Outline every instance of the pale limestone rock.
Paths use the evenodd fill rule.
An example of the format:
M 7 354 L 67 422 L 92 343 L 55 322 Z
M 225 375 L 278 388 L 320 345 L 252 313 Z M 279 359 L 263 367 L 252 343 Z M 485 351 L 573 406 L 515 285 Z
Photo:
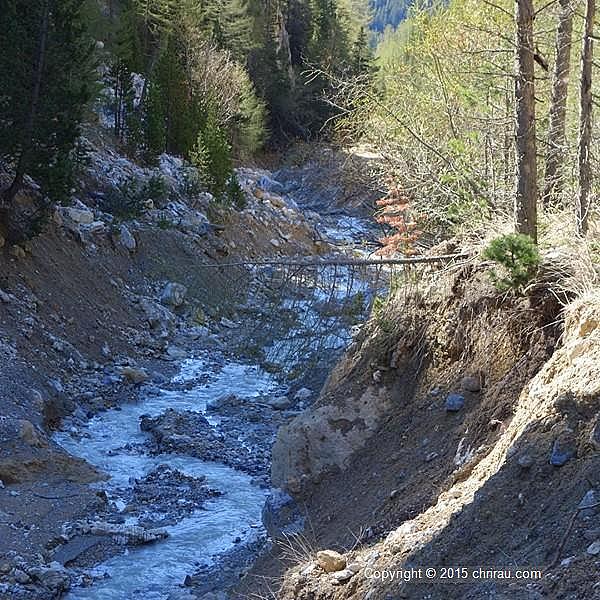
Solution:
M 346 566 L 346 560 L 344 556 L 333 550 L 325 550 L 317 552 L 317 563 L 322 569 L 328 573 L 338 572 L 344 570 Z

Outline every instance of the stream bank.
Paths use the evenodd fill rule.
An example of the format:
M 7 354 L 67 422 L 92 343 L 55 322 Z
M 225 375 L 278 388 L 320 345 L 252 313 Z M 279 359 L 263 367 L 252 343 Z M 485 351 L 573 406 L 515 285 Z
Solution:
M 280 309 L 296 316 L 277 330 L 284 335 L 277 339 L 271 330 L 253 339 L 256 355 L 245 341 L 256 328 L 256 307 L 247 301 L 253 285 L 264 286 L 264 280 L 246 272 L 203 271 L 197 265 L 241 256 L 304 255 L 336 251 L 321 229 L 335 229 L 339 216 L 306 215 L 289 197 L 273 192 L 280 187 L 267 172 L 246 172 L 242 180 L 249 200 L 245 211 L 227 217 L 218 229 L 207 228 L 201 204 L 174 202 L 152 210 L 138 222 L 117 228 L 102 226 L 104 215 L 84 204 L 74 212 L 60 209 L 49 233 L 7 258 L 3 322 L 10 344 L 12 375 L 6 370 L 0 375 L 16 383 L 17 408 L 5 402 L 3 422 L 8 440 L 0 466 L 0 505 L 8 544 L 0 559 L 0 591 L 12 598 L 55 598 L 71 587 L 70 598 L 113 598 L 125 588 L 130 597 L 164 598 L 223 592 L 247 565 L 266 538 L 261 511 L 269 493 L 270 448 L 278 427 L 316 398 L 324 376 L 351 336 L 347 327 L 361 317 L 355 313 L 340 326 L 343 335 L 311 349 L 314 354 L 328 347 L 318 376 L 310 377 L 295 367 L 293 380 L 286 376 L 291 332 L 332 325 L 332 317 L 316 310 L 305 288 L 280 300 Z M 274 222 L 279 242 L 264 237 Z M 58 425 L 61 429 L 51 437 L 46 431 Z M 43 275 L 48 272 L 61 275 L 50 281 Z M 214 570 L 220 559 L 229 569 Z M 62 301 L 65 288 L 73 293 Z M 351 293 L 363 301 L 358 288 Z M 94 322 L 93 333 L 85 325 Z

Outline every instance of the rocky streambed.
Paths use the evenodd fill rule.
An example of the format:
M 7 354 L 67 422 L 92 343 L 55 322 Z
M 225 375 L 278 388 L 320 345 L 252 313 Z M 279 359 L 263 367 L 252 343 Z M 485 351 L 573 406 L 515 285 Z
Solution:
M 94 485 L 104 507 L 88 519 L 67 525 L 54 556 L 54 575 L 64 578 L 56 589 L 71 587 L 65 596 L 68 600 L 131 598 L 150 600 L 173 600 L 181 598 L 227 598 L 227 592 L 268 540 L 272 530 L 302 528 L 301 518 L 290 508 L 290 497 L 270 487 L 271 449 L 278 428 L 309 405 L 316 398 L 329 368 L 352 339 L 352 325 L 359 322 L 373 292 L 369 281 L 342 270 L 325 269 L 305 279 L 295 280 L 267 307 L 261 294 L 249 298 L 237 321 L 221 319 L 218 337 L 181 322 L 179 337 L 190 342 L 168 355 L 177 372 L 168 379 L 145 376 L 132 369 L 119 373 L 137 387 L 134 399 L 90 415 L 89 419 L 68 420 L 53 439 L 72 455 L 82 458 L 106 475 L 106 480 Z M 351 226 L 338 214 L 323 218 L 323 233 L 330 241 L 342 241 L 349 247 L 364 240 L 368 227 L 355 218 Z M 247 351 L 248 331 L 259 351 Z M 258 285 L 264 286 L 259 272 L 254 272 Z M 256 315 L 260 313 L 262 320 L 257 326 Z
M 138 527 L 160 536 L 125 552 L 114 551 L 114 556 L 92 569 L 81 569 L 81 577 L 88 587 L 75 587 L 66 598 L 169 598 L 185 579 L 200 567 L 213 562 L 233 546 L 250 544 L 265 536 L 260 516 L 268 493 L 269 446 L 280 416 L 267 404 L 261 409 L 260 398 L 280 394 L 281 386 L 272 376 L 257 367 L 227 360 L 213 355 L 186 359 L 168 389 L 141 387 L 139 401 L 97 415 L 80 431 L 58 433 L 56 439 L 68 451 L 87 460 L 111 477 L 99 487 L 106 493 L 113 512 L 107 520 L 123 527 L 108 532 L 117 545 L 127 545 L 127 528 Z M 247 404 L 251 410 L 230 410 L 234 401 L 237 406 Z M 97 533 L 99 525 L 91 524 L 91 534 Z

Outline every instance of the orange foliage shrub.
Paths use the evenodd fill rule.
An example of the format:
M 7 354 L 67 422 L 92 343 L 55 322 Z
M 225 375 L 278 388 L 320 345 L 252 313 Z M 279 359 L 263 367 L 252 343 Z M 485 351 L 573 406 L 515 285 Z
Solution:
M 378 241 L 383 245 L 377 252 L 378 255 L 389 257 L 398 254 L 406 256 L 412 256 L 416 254 L 415 244 L 421 234 L 417 229 L 417 223 L 412 220 L 410 213 L 409 199 L 399 185 L 392 181 L 386 196 L 375 203 L 381 208 L 376 217 L 377 222 L 390 228 L 392 232 Z

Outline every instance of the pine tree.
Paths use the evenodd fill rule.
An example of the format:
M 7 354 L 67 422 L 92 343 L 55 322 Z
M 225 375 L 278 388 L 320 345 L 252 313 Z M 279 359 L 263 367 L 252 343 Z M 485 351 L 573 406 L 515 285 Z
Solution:
M 209 186 L 209 190 L 218 200 L 222 200 L 227 189 L 227 185 L 233 173 L 233 166 L 231 154 L 231 148 L 225 132 L 218 122 L 214 109 L 208 108 L 206 117 L 206 121 L 202 130 L 199 134 L 197 143 L 193 153 L 193 163 L 200 169 L 205 169 L 205 178 Z
M 156 163 L 158 156 L 166 151 L 166 122 L 164 92 L 160 85 L 157 81 L 151 81 L 148 85 L 147 99 L 144 105 L 143 116 L 144 144 L 144 158 L 150 164 Z
M 352 49 L 350 66 L 353 76 L 371 76 L 374 72 L 375 68 L 373 63 L 374 59 L 373 51 L 369 45 L 368 37 L 365 28 L 361 27 Z
M 190 94 L 184 70 L 177 47 L 177 41 L 174 34 L 170 34 L 162 51 L 155 70 L 154 79 L 162 91 L 162 105 L 160 109 L 165 121 L 164 125 L 165 135 L 165 148 L 167 152 L 179 155 L 187 155 L 194 141 L 196 128 L 192 120 L 190 101 Z
M 215 29 L 216 38 L 220 46 L 230 51 L 235 59 L 242 64 L 246 63 L 249 52 L 254 47 L 253 34 L 253 21 L 248 12 L 247 0 L 221 0 L 218 20 L 218 24 Z
M 0 15 L 0 148 L 0 156 L 15 169 L 12 184 L 3 196 L 4 205 L 10 205 L 21 187 L 26 174 L 33 176 L 52 199 L 64 200 L 72 180 L 75 158 L 74 151 L 85 106 L 91 97 L 93 88 L 92 46 L 86 34 L 81 15 L 81 2 L 74 0 L 46 0 L 34 3 L 23 0 L 5 0 Z

